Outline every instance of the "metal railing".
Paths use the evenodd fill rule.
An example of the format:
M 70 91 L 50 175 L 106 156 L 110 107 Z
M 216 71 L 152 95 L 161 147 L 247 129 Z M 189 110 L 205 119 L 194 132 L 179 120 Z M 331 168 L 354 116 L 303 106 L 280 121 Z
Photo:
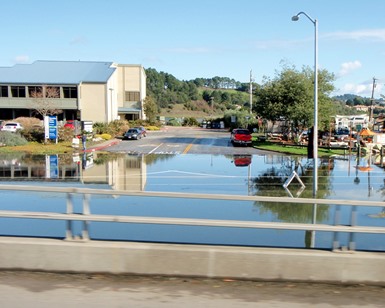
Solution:
M 34 192 L 61 193 L 66 195 L 66 213 L 50 212 L 14 211 L 0 210 L 0 217 L 11 218 L 36 219 L 47 220 L 63 220 L 67 221 L 66 240 L 70 240 L 74 239 L 72 231 L 72 221 L 83 221 L 82 240 L 90 240 L 89 234 L 88 223 L 95 222 L 132 223 L 170 225 L 199 226 L 238 228 L 271 229 L 313 231 L 332 232 L 343 232 L 351 234 L 360 233 L 385 234 L 385 227 L 369 226 L 358 226 L 356 223 L 357 212 L 357 207 L 361 206 L 370 207 L 384 207 L 384 203 L 379 201 L 338 200 L 326 199 L 276 197 L 208 194 L 161 192 L 123 191 L 80 188 L 52 187 L 43 187 L 19 185 L 0 185 L 0 190 L 7 191 L 25 191 Z M 147 197 L 212 200 L 267 202 L 292 203 L 298 204 L 329 205 L 336 205 L 338 209 L 342 206 L 352 206 L 352 211 L 349 225 L 340 225 L 340 214 L 336 215 L 333 226 L 329 224 L 305 223 L 266 222 L 231 220 L 201 219 L 139 216 L 104 215 L 91 214 L 91 195 L 132 196 Z M 74 213 L 73 208 L 74 208 L 73 199 L 74 195 L 82 195 L 82 213 Z M 349 250 L 355 250 L 354 238 L 352 236 L 349 245 Z M 333 249 L 337 249 L 339 246 L 338 240 L 335 236 L 333 243 Z

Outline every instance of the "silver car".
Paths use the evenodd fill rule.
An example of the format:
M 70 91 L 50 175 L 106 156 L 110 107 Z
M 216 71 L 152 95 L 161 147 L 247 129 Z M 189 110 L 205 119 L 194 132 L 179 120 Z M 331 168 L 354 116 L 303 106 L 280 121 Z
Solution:
M 14 122 L 10 122 L 6 123 L 2 126 L 1 131 L 16 132 L 19 130 L 22 130 L 23 128 L 20 123 Z

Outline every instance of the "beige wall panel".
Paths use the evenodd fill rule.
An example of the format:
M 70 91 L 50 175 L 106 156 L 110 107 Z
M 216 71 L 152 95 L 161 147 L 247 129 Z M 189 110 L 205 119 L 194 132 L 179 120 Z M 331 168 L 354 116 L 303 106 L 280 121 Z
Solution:
M 106 90 L 106 84 L 82 84 L 81 87 L 81 99 L 80 97 L 81 102 L 80 106 L 82 115 L 82 120 L 87 120 L 95 122 L 107 122 L 106 116 L 107 112 L 106 107 L 106 97 L 107 99 Z

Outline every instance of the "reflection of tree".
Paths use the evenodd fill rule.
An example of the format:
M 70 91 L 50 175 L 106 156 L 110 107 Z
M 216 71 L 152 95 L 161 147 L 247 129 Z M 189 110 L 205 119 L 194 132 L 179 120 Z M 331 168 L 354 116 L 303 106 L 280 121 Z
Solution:
M 300 197 L 307 198 L 313 198 L 313 192 L 312 186 L 313 180 L 313 169 L 309 167 L 300 168 L 302 165 L 298 159 L 291 159 L 283 164 L 279 167 L 271 167 L 259 176 L 253 179 L 254 187 L 257 195 L 261 196 L 282 197 L 288 197 L 287 193 L 283 185 L 290 174 L 295 170 L 299 176 L 306 187 L 302 193 Z M 255 204 L 262 213 L 271 212 L 280 220 L 290 222 L 311 222 L 313 217 L 313 204 L 284 203 L 278 202 L 268 202 L 260 201 Z M 332 162 L 326 164 L 322 162 L 318 170 L 318 185 L 317 198 L 325 198 L 330 195 L 331 187 L 329 172 Z M 326 219 L 329 207 L 326 205 L 317 205 L 317 221 L 322 221 Z M 301 186 L 294 180 L 289 186 L 290 191 L 298 191 Z
M 165 161 L 170 159 L 176 156 L 175 154 L 161 154 L 163 155 L 155 154 L 150 154 L 145 156 L 145 162 L 148 166 L 155 163 L 159 161 Z
M 96 165 L 103 165 L 108 162 L 113 160 L 117 160 L 120 156 L 121 157 L 126 155 L 119 153 L 102 152 L 99 152 L 93 160 L 93 163 Z

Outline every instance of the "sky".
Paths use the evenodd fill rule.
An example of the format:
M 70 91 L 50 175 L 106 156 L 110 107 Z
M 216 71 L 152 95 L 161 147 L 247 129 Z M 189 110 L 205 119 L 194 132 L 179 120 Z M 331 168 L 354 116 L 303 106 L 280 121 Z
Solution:
M 0 0 L 1 15 L 0 24 L 1 33 L 0 66 L 5 67 L 42 60 L 77 61 L 108 61 L 124 64 L 141 64 L 145 69 L 152 68 L 172 75 L 180 80 L 191 80 L 197 78 L 228 77 L 241 82 L 250 82 L 250 71 L 254 82 L 262 83 L 264 77 L 275 78 L 285 64 L 300 70 L 306 65 L 314 69 L 315 19 L 318 26 L 318 67 L 336 75 L 334 95 L 353 94 L 371 98 L 375 77 L 374 98 L 380 98 L 385 92 L 385 0 L 364 1 L 360 0 L 200 0 L 70 0 L 63 1 L 53 0 Z M 297 22 L 290 19 L 299 12 L 305 12 L 311 19 L 302 14 Z

